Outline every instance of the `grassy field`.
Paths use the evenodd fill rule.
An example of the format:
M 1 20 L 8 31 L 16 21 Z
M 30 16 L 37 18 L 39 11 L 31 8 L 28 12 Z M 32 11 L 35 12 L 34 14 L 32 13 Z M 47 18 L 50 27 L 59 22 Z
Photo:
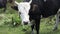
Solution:
M 18 12 L 10 8 L 8 4 L 7 8 L 8 7 L 5 13 L 1 10 L 0 11 L 0 34 L 31 34 L 31 27 L 29 26 L 30 27 L 26 26 L 25 25 L 26 29 L 25 27 L 26 31 L 24 31 L 24 29 L 21 25 L 21 24 L 15 27 L 14 27 L 11 25 L 12 19 L 13 16 L 15 22 L 16 21 L 17 23 L 21 23 L 21 19 L 19 19 Z M 54 28 L 55 21 L 50 22 L 52 23 L 47 23 L 49 19 L 48 18 L 45 18 L 41 19 L 40 32 L 40 34 L 60 34 L 60 25 L 58 26 L 58 30 L 54 31 L 53 30 L 53 26 Z M 17 0 L 19 1 L 21 0 Z M 53 19 L 54 19 L 54 18 L 53 17 Z

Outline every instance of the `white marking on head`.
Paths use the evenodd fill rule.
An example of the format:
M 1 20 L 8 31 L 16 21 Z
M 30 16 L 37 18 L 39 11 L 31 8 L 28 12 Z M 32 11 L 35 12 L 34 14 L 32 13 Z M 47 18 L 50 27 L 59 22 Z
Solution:
M 21 14 L 20 14 L 22 21 L 22 24 L 25 24 L 23 22 L 28 23 L 26 22 L 30 23 L 29 16 L 30 4 L 32 1 L 32 0 L 29 2 L 21 2 L 19 3 L 15 1 L 15 2 L 18 6 L 18 9 Z

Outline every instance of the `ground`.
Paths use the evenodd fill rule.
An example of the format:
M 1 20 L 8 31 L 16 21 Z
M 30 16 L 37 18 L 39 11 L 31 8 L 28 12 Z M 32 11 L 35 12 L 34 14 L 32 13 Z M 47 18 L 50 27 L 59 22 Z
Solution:
M 8 4 L 7 8 L 8 7 L 6 11 L 7 12 L 2 12 L 4 11 L 0 10 L 0 34 L 31 34 L 31 27 L 29 25 L 29 28 L 27 24 L 25 27 L 27 27 L 24 29 L 26 29 L 25 31 L 21 24 L 21 18 L 20 20 L 19 17 L 18 12 L 10 8 Z M 53 30 L 53 29 L 55 22 L 54 20 L 52 22 L 48 23 L 47 23 L 49 19 L 50 18 L 46 19 L 48 18 L 45 18 L 41 19 L 40 32 L 40 34 L 60 34 L 60 23 L 58 26 L 58 30 L 54 31 Z M 19 25 L 15 27 L 13 27 L 12 23 L 11 25 L 12 21 L 12 16 L 14 19 L 13 20 L 18 23 L 21 25 Z M 54 18 L 55 18 L 54 16 L 53 20 Z M 34 30 L 34 32 L 35 32 L 35 31 Z

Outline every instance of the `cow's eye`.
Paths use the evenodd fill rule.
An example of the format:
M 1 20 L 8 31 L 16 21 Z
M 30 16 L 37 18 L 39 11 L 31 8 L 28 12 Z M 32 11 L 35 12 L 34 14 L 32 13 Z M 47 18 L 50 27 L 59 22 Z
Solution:
M 21 12 L 18 13 L 21 14 Z

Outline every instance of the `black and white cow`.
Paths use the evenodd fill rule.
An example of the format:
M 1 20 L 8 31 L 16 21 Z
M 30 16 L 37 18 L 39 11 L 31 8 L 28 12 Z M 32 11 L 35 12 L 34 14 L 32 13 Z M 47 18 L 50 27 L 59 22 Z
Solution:
M 21 2 L 19 3 L 15 1 L 15 3 L 16 3 L 18 7 L 17 6 L 19 13 L 20 11 L 20 15 L 22 20 L 22 24 L 26 24 L 24 25 L 31 23 L 33 24 L 31 24 L 32 34 L 33 34 L 33 32 L 34 26 L 35 26 L 37 34 L 39 34 L 39 29 L 40 25 L 39 27 L 40 23 L 41 16 L 44 18 L 46 18 L 50 16 L 56 15 L 58 11 L 58 10 L 60 7 L 60 0 L 29 0 L 29 2 Z

